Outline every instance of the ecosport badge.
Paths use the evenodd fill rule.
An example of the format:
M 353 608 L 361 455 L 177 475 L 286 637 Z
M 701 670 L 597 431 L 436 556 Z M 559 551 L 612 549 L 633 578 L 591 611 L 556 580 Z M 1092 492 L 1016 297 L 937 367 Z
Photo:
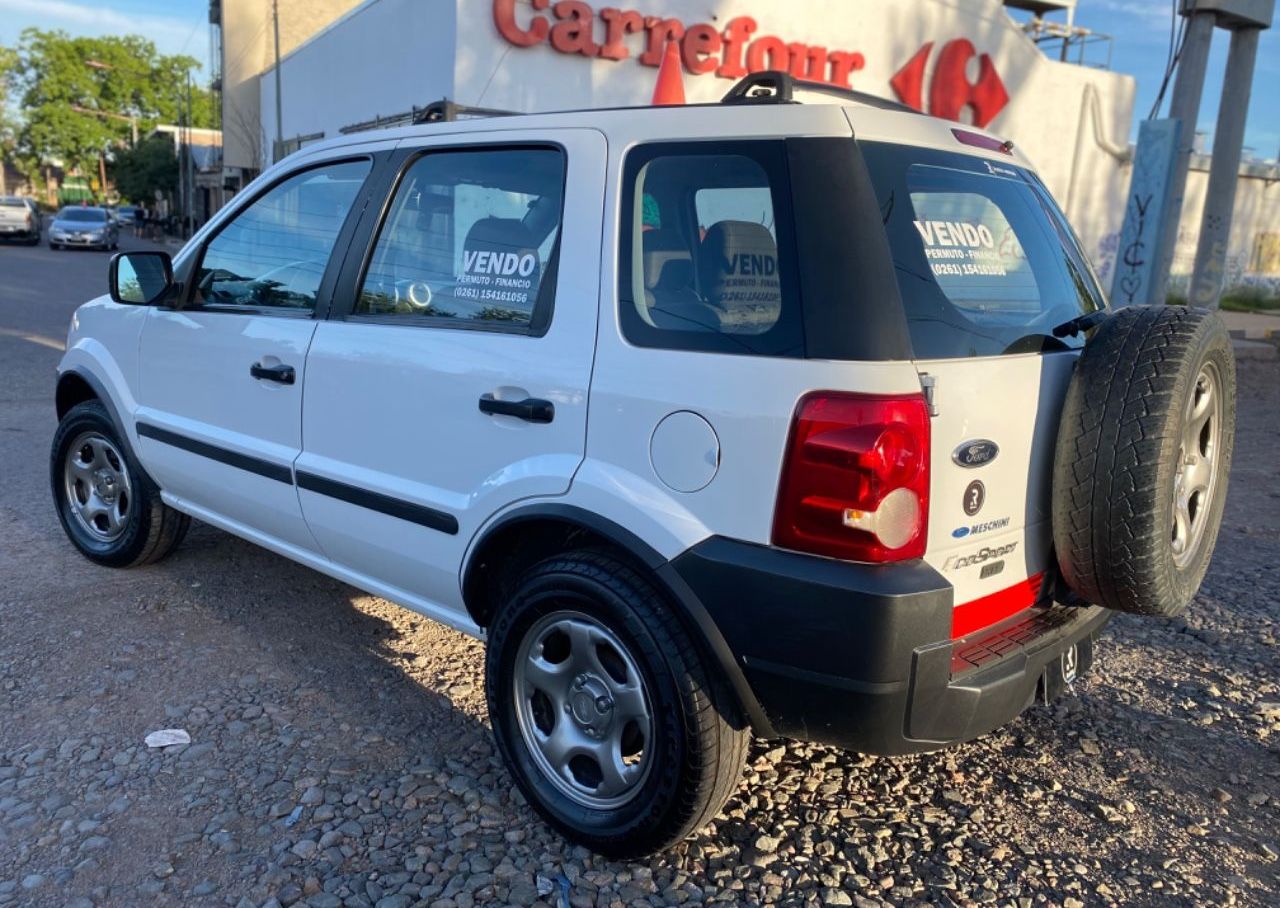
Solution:
M 964 442 L 954 450 L 952 456 L 953 462 L 962 467 L 969 468 L 974 468 L 982 466 L 994 460 L 998 454 L 999 450 L 998 446 L 992 441 L 984 439 L 975 439 Z

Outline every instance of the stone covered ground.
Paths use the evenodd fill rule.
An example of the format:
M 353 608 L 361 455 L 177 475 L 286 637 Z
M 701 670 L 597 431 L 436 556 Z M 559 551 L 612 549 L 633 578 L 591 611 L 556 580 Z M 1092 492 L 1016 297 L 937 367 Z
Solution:
M 450 906 L 557 904 L 563 876 L 571 905 L 775 904 L 780 905 L 1280 904 L 1280 498 L 1275 453 L 1280 447 L 1280 369 L 1274 361 L 1240 363 L 1240 423 L 1227 517 L 1210 576 L 1184 620 L 1116 619 L 1105 633 L 1094 672 L 1052 707 L 1038 707 L 986 738 L 939 754 L 877 759 L 816 746 L 758 742 L 739 790 L 721 819 L 678 848 L 644 863 L 608 862 L 567 844 L 541 824 L 516 794 L 491 742 L 482 694 L 480 644 L 207 527 L 197 527 L 173 559 L 127 574 L 96 568 L 73 553 L 48 506 L 44 451 L 54 427 L 47 400 L 6 400 L 20 419 L 0 433 L 12 491 L 0 505 L 0 906 L 179 905 L 278 906 Z M 148 731 L 185 727 L 194 743 L 157 752 L 142 744 Z

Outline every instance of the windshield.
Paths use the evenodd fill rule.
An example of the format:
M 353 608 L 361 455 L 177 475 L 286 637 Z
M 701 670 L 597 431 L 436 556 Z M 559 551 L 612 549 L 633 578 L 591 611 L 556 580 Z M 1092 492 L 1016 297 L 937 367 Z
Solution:
M 935 359 L 1038 352 L 1082 345 L 1083 338 L 1062 340 L 1052 337 L 1053 327 L 1103 306 L 1102 295 L 1082 254 L 1043 186 L 1026 169 L 969 155 L 878 143 L 863 143 L 863 153 L 876 188 L 916 359 Z
M 12 197 L 0 197 L 0 207 L 26 207 L 24 202 L 21 199 Z
M 106 221 L 106 214 L 102 209 L 88 208 L 74 208 L 70 209 L 64 209 L 58 213 L 57 219 L 62 221 L 81 222 L 96 222 L 100 223 Z

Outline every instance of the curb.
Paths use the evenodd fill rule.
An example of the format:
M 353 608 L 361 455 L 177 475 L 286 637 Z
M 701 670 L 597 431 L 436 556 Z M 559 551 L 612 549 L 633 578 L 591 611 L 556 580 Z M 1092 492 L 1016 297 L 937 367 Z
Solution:
M 1274 361 L 1280 358 L 1280 352 L 1274 342 L 1269 342 L 1264 340 L 1248 339 L 1236 336 L 1237 332 L 1232 332 L 1232 343 L 1234 354 L 1237 360 Z

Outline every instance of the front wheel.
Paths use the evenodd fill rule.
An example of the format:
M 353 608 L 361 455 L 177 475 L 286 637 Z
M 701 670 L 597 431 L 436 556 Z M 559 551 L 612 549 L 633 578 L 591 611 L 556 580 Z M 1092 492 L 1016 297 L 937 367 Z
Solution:
M 712 819 L 735 789 L 749 739 L 724 685 L 654 586 L 634 568 L 605 552 L 581 551 L 555 556 L 534 566 L 517 579 L 490 629 L 486 663 L 486 694 L 498 746 L 522 793 L 547 821 L 570 839 L 616 859 L 650 854 L 673 845 Z
M 61 420 L 51 446 L 50 479 L 56 510 L 66 535 L 81 553 L 97 563 L 113 567 L 126 567 L 155 562 L 169 554 L 181 541 L 189 528 L 190 518 L 163 503 L 159 491 L 126 455 L 126 448 L 104 406 L 96 399 L 74 406 Z

